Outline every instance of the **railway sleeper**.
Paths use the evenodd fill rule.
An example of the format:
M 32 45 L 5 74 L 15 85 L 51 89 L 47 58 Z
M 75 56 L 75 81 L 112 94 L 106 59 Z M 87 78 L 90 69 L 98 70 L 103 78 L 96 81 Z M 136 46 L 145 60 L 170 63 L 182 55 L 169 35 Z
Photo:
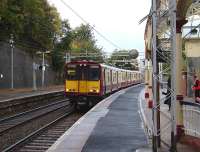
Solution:
M 48 144 L 52 143 L 50 144 L 54 143 L 54 141 L 46 140 L 40 140 L 36 139 L 32 141 L 35 143 L 50 143 Z
M 47 142 L 43 143 L 41 143 L 31 142 L 33 143 L 29 143 L 28 146 L 42 146 L 40 145 L 45 146 L 51 146 L 53 144 L 51 143 L 45 143 Z
M 24 148 L 31 149 L 45 150 L 49 148 L 49 146 L 41 145 L 37 146 L 27 145 L 25 146 L 24 147 Z

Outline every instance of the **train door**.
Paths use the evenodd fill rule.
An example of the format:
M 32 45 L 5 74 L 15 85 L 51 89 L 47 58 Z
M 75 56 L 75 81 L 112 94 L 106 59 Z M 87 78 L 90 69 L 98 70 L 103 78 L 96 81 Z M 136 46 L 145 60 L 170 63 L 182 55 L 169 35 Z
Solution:
M 111 91 L 111 76 L 110 75 L 111 71 L 110 70 L 106 68 L 105 71 L 105 79 L 106 93 L 112 92 Z
M 117 83 L 116 81 L 117 85 L 117 90 L 119 87 L 119 83 L 118 78 L 119 72 L 117 70 L 116 75 L 116 79 Z
M 79 78 L 77 69 L 76 65 L 69 65 L 71 64 L 67 65 L 65 76 L 65 88 L 66 92 L 72 92 L 70 91 L 75 92 L 77 93 L 78 91 L 78 80 Z
M 78 68 L 79 74 L 79 79 L 80 77 L 78 85 L 79 91 L 81 93 L 87 93 L 87 81 L 88 71 L 88 67 L 84 65 L 80 65 Z
M 114 71 L 110 70 L 109 69 L 110 73 L 110 92 L 114 91 L 113 90 L 113 81 L 112 72 Z
M 104 81 L 103 85 L 104 89 L 104 93 L 105 95 L 107 90 L 106 89 L 106 83 L 107 85 L 106 80 L 107 82 L 106 74 L 106 70 L 107 69 L 103 68 L 103 75 L 104 79 L 103 77 Z

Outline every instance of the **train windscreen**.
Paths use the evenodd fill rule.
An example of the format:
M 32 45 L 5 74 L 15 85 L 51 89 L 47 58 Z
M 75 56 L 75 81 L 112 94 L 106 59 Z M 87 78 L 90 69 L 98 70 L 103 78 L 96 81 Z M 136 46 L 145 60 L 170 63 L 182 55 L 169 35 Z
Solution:
M 66 75 L 66 79 L 71 80 L 78 80 L 79 78 L 79 77 L 76 65 L 69 65 L 67 66 Z
M 66 75 L 66 79 L 71 80 L 85 80 L 96 81 L 100 79 L 100 71 L 99 66 L 95 65 L 86 66 L 74 65 L 68 65 L 67 68 Z
M 95 65 L 89 67 L 88 76 L 88 80 L 95 81 L 99 80 L 100 78 L 100 71 L 99 66 L 93 66 Z

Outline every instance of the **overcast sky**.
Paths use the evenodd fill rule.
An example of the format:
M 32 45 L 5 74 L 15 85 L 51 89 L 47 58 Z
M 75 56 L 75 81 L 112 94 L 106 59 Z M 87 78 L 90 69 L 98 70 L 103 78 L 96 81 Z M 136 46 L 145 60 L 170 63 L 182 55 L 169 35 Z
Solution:
M 118 46 L 123 49 L 136 49 L 140 52 L 144 52 L 144 30 L 146 21 L 140 25 L 138 24 L 139 20 L 148 14 L 150 9 L 151 0 L 64 0 L 66 4 L 67 4 L 71 7 L 92 26 L 93 26 L 102 34 L 108 39 L 115 43 Z M 71 27 L 75 27 L 80 25 L 83 21 L 79 18 L 59 0 L 47 0 L 56 7 L 62 19 L 68 19 L 71 25 Z M 94 32 L 96 38 L 98 42 L 98 45 L 103 47 L 105 52 L 112 52 L 116 48 L 102 38 Z

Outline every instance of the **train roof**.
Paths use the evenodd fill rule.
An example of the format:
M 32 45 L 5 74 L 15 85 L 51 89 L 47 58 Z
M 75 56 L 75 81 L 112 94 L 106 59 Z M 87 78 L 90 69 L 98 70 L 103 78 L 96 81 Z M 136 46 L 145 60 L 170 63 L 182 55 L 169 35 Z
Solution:
M 80 61 L 72 61 L 65 64 L 96 64 L 101 65 L 98 63 L 93 61 L 89 61 L 84 60 Z
M 121 71 L 125 71 L 123 72 L 127 71 L 128 72 L 141 73 L 140 71 L 132 70 L 121 69 L 119 68 L 113 67 L 105 64 L 100 64 L 102 68 L 103 67 L 116 70 Z
M 111 69 L 120 71 L 124 71 L 125 73 L 125 71 L 130 72 L 140 73 L 140 71 L 130 70 L 122 69 L 115 67 L 104 64 L 96 63 L 98 62 L 90 61 L 83 60 L 81 61 L 73 61 L 66 63 L 66 65 L 69 64 L 93 64 L 98 65 L 102 67 Z

